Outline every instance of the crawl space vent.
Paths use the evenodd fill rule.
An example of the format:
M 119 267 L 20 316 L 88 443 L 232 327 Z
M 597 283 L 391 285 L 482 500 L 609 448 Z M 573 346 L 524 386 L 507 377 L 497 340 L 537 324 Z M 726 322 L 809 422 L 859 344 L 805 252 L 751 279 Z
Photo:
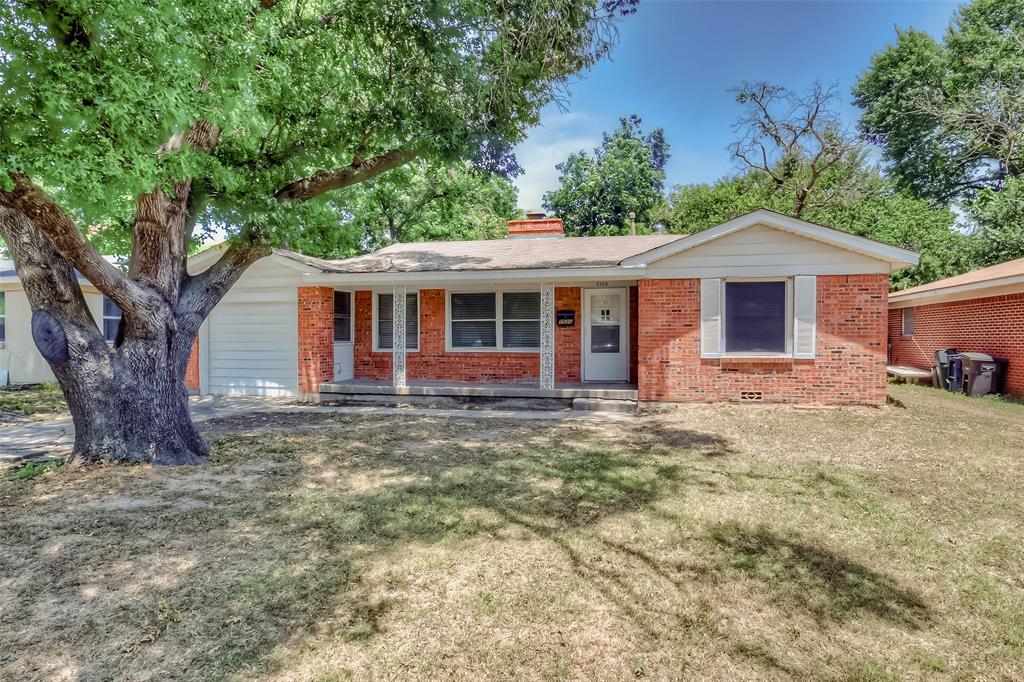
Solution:
M 763 395 L 761 391 L 740 391 L 740 402 L 757 402 L 763 400 Z

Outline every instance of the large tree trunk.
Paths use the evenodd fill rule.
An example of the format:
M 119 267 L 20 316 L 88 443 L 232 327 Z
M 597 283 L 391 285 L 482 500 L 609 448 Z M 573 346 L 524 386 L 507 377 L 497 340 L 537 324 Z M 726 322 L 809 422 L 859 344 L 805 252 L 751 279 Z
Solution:
M 153 258 L 143 258 L 134 279 L 107 264 L 82 238 L 74 227 L 64 227 L 65 216 L 40 192 L 21 178 L 14 192 L 0 193 L 0 233 L 6 240 L 33 311 L 32 328 L 35 343 L 50 366 L 65 395 L 75 427 L 74 458 L 164 464 L 197 464 L 203 462 L 210 449 L 192 424 L 183 380 L 191 349 L 202 322 L 249 265 L 267 252 L 253 245 L 227 248 L 219 261 L 200 275 L 190 276 L 185 270 L 185 251 L 174 254 L 157 250 Z M 122 307 L 123 317 L 115 344 L 108 345 L 88 310 L 76 271 L 64 252 L 75 255 L 76 267 Z M 167 236 L 180 239 L 181 227 L 171 224 Z
M 75 425 L 74 457 L 91 461 L 106 460 L 163 464 L 198 464 L 203 462 L 210 449 L 194 426 L 189 413 L 188 397 L 179 368 L 187 362 L 187 357 L 169 357 L 167 350 L 179 345 L 172 339 L 131 340 L 117 349 L 91 348 L 79 353 L 65 368 L 55 368 Z

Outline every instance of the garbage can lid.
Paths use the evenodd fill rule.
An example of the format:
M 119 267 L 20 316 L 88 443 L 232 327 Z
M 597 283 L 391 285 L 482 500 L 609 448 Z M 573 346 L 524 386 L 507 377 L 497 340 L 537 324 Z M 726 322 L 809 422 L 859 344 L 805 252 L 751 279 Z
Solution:
M 974 352 L 962 352 L 958 355 L 964 360 L 985 361 L 992 362 L 992 357 L 986 354 Z

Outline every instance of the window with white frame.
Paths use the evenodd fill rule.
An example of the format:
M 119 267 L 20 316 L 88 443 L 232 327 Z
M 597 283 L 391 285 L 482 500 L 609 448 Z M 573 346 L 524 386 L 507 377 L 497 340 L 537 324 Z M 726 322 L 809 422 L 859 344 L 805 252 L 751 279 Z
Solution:
M 452 350 L 494 350 L 537 351 L 540 345 L 540 293 L 535 291 L 510 291 L 506 292 L 449 292 L 449 326 L 448 335 L 449 345 Z
M 5 292 L 0 291 L 0 343 L 4 343 L 6 339 L 6 296 Z
M 914 336 L 914 308 L 902 308 L 902 336 Z
M 348 342 L 352 341 L 352 320 L 351 301 L 352 297 L 350 292 L 334 291 L 334 329 L 333 336 L 335 342 Z
M 788 307 L 789 287 L 785 280 L 770 281 L 726 281 L 724 289 L 724 340 L 726 353 L 747 354 L 781 354 L 789 352 L 788 330 L 790 326 Z
M 393 294 L 377 293 L 375 297 L 375 313 L 376 327 L 375 332 L 376 350 L 393 350 Z M 407 293 L 406 298 L 406 349 L 411 350 L 418 350 L 418 293 Z
M 105 340 L 109 343 L 113 343 L 115 341 L 122 317 L 122 311 L 113 301 L 106 296 L 103 296 L 102 323 L 103 332 Z

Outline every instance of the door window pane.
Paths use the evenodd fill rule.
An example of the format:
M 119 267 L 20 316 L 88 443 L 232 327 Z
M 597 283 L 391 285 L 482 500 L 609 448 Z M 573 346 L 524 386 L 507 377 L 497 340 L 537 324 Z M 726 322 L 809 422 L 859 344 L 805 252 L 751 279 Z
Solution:
M 593 325 L 591 328 L 591 340 L 590 349 L 592 353 L 618 353 L 620 349 L 620 325 Z
M 334 342 L 346 342 L 351 341 L 351 293 L 336 291 L 334 294 Z
M 590 313 L 592 323 L 597 324 L 615 324 L 621 322 L 620 313 L 620 306 L 621 294 L 597 294 L 591 296 Z
M 786 353 L 786 284 L 782 281 L 767 282 L 727 282 L 725 286 L 725 320 L 726 352 L 753 352 Z

